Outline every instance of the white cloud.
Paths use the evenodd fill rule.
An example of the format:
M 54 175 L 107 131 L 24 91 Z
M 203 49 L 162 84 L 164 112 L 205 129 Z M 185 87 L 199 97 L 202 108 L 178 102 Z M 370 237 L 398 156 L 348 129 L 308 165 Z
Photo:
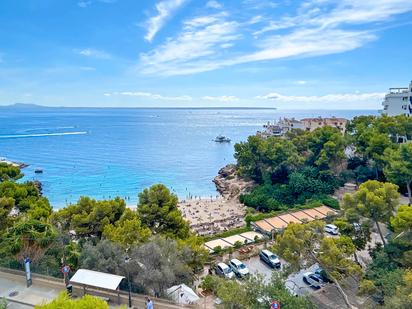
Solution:
M 235 96 L 229 96 L 223 95 L 225 96 L 204 96 L 200 99 L 210 101 L 227 102 L 234 102 L 239 101 L 239 98 Z
M 89 48 L 88 48 L 81 50 L 77 50 L 76 52 L 81 55 L 87 57 L 89 57 L 101 59 L 110 59 L 111 57 L 112 56 L 108 53 L 102 50 L 100 50 Z
M 207 8 L 220 9 L 222 8 L 222 4 L 215 0 L 211 0 L 207 2 L 206 5 Z
M 174 39 L 167 40 L 166 42 L 150 52 L 140 56 L 143 73 L 150 74 L 174 75 L 194 73 L 200 70 L 206 70 L 213 69 L 214 64 L 209 61 L 203 63 L 203 59 L 219 59 L 222 49 L 226 50 L 230 46 L 224 44 L 229 44 L 237 40 L 242 36 L 237 32 L 239 24 L 237 22 L 226 20 L 227 13 L 220 13 L 220 14 L 197 17 L 189 20 L 184 23 L 183 31 Z M 204 69 L 209 65 L 210 69 Z M 197 62 L 202 60 L 202 63 Z
M 186 0 L 164 0 L 157 3 L 155 7 L 158 14 L 150 18 L 147 22 L 147 34 L 145 35 L 145 39 L 150 42 L 151 42 L 160 29 L 161 29 L 169 18 L 173 15 L 176 10 L 184 4 Z
M 189 95 L 171 96 L 165 96 L 160 94 L 156 94 L 149 92 L 137 91 L 139 92 L 126 91 L 122 92 L 110 92 L 102 94 L 107 97 L 114 96 L 120 96 L 139 97 L 157 100 L 172 101 L 192 101 L 195 99 Z M 239 97 L 227 95 L 223 95 L 221 96 L 206 96 L 200 97 L 200 100 L 220 102 L 235 102 L 239 101 Z
M 90 1 L 80 1 L 76 4 L 80 7 L 83 8 L 85 8 L 91 5 L 93 3 Z
M 304 85 L 307 84 L 307 81 L 303 80 L 300 80 L 296 81 L 296 84 L 300 85 Z
M 158 100 L 175 101 L 192 101 L 192 97 L 188 96 L 189 95 L 175 96 L 164 96 L 159 94 L 155 94 L 148 92 L 132 92 L 128 91 L 126 92 L 119 92 L 107 93 L 103 94 L 106 96 L 117 95 L 126 96 L 137 97 L 141 97 Z
M 90 0 L 82 0 L 78 2 L 77 5 L 82 8 L 86 8 L 94 3 L 92 2 L 94 1 Z M 94 2 L 98 2 L 108 4 L 114 3 L 118 0 L 95 0 Z
M 254 97 L 263 102 L 271 102 L 272 106 L 283 109 L 339 109 L 345 109 L 349 110 L 360 109 L 376 109 L 380 108 L 383 99 L 386 93 L 373 92 L 371 93 L 358 93 L 360 92 L 352 93 L 330 94 L 318 96 L 307 96 L 285 95 L 273 92 L 266 95 Z
M 284 95 L 274 92 L 261 96 L 257 96 L 256 99 L 271 100 L 275 101 L 292 102 L 297 102 L 295 103 L 304 102 L 322 103 L 327 102 L 355 102 L 375 100 L 381 100 L 385 97 L 385 93 L 380 93 L 376 92 L 370 93 L 358 93 L 336 94 L 331 94 L 320 96 L 304 96 Z
M 361 47 L 370 42 L 378 39 L 376 24 L 389 21 L 396 15 L 412 11 L 412 0 L 340 0 L 308 0 L 297 8 L 295 15 L 276 16 L 272 21 L 266 17 L 253 17 L 237 14 L 232 16 L 226 13 L 196 17 L 185 21 L 181 32 L 167 40 L 152 50 L 140 56 L 140 70 L 145 74 L 166 75 L 179 75 L 199 73 L 239 64 L 295 57 L 309 57 L 347 52 Z M 248 0 L 243 2 L 247 5 L 259 4 L 259 1 Z M 242 48 L 227 48 L 235 45 Z M 256 29 L 257 24 L 261 29 Z

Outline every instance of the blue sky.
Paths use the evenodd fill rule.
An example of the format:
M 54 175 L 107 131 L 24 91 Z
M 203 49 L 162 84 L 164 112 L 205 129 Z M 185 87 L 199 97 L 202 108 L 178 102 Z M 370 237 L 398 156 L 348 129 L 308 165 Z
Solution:
M 22 102 L 53 106 L 150 107 L 246 106 L 273 107 L 285 109 L 377 109 L 381 107 L 382 97 L 389 87 L 406 86 L 412 78 L 412 0 L 279 0 L 275 1 L 253 0 L 152 0 L 1 0 L 0 5 L 0 105 Z

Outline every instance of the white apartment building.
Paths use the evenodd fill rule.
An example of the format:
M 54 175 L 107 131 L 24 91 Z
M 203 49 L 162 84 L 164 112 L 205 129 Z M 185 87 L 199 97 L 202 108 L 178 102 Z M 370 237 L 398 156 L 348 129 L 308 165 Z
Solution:
M 389 88 L 389 91 L 386 95 L 384 100 L 382 104 L 383 106 L 382 114 L 390 116 L 403 115 L 410 117 L 412 117 L 412 80 L 408 88 Z

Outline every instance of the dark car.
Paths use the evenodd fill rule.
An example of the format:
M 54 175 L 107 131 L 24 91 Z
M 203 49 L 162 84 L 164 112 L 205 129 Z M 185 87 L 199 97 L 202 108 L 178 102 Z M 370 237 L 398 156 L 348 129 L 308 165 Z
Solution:
M 278 257 L 274 254 L 268 250 L 262 250 L 259 254 L 260 260 L 264 262 L 270 266 L 271 267 L 275 268 L 279 268 L 281 267 L 281 263 Z
M 322 279 L 319 276 L 312 272 L 308 272 L 304 274 L 303 275 L 303 282 L 304 282 L 310 286 L 315 289 L 319 289 L 322 287 L 323 283 Z
M 314 273 L 315 273 L 315 275 L 319 277 L 323 282 L 328 283 L 332 283 L 333 281 L 328 277 L 326 272 L 321 268 L 320 267 L 316 269 Z

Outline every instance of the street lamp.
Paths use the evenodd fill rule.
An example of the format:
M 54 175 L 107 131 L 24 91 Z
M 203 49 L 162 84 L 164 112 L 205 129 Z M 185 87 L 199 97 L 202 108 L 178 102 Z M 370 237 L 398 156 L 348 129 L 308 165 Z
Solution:
M 126 269 L 127 273 L 128 285 L 129 289 L 128 294 L 128 304 L 129 308 L 132 308 L 131 291 L 130 273 L 129 268 L 129 263 L 131 259 L 127 256 L 125 258 Z

